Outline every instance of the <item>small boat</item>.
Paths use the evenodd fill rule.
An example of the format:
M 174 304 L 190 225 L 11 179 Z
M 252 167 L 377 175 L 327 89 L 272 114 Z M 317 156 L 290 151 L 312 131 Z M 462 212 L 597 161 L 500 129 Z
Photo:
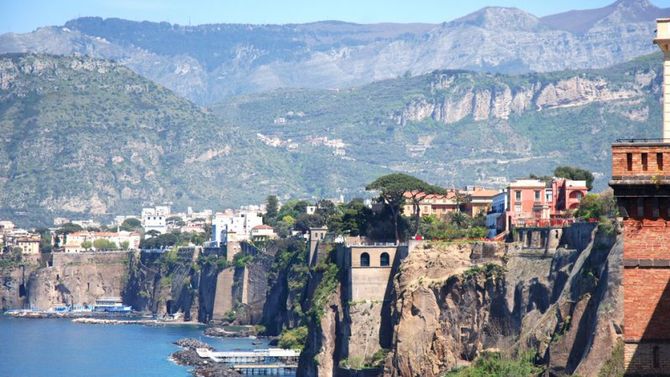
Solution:
M 70 312 L 70 307 L 65 305 L 61 305 L 53 308 L 53 311 L 57 313 L 65 313 Z

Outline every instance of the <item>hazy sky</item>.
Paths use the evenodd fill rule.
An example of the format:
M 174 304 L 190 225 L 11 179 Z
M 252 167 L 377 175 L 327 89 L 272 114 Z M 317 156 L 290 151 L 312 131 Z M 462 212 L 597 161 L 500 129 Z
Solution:
M 339 20 L 362 23 L 381 22 L 423 22 L 436 23 L 451 20 L 486 6 L 503 6 L 518 7 L 539 16 L 575 9 L 583 9 L 600 7 L 610 4 L 615 0 L 409 0 L 228 0 L 211 1 L 201 0 L 180 1 L 169 0 L 0 0 L 0 32 L 27 32 L 41 26 L 61 25 L 68 20 L 82 16 L 116 17 L 134 20 L 165 21 L 181 24 L 224 23 L 298 23 L 322 20 Z M 652 0 L 653 4 L 660 7 L 670 7 L 670 0 Z

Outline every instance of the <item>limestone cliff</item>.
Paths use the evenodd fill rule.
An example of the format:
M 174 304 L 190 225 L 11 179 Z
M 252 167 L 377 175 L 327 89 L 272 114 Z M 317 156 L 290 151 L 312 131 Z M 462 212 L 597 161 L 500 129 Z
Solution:
M 596 375 L 604 363 L 608 361 L 616 345 L 622 322 L 620 279 L 621 242 L 612 234 L 599 230 L 584 249 L 562 242 L 563 247 L 545 252 L 510 244 L 483 259 L 474 252 L 478 246 L 458 244 L 436 246 L 428 244 L 412 253 L 403 264 L 395 282 L 397 300 L 393 308 L 394 338 L 391 353 L 387 359 L 386 369 L 393 376 L 439 376 L 456 366 L 467 365 L 483 351 L 493 349 L 513 357 L 524 352 L 534 353 L 538 362 L 552 374 Z
M 470 116 L 474 121 L 497 120 L 507 120 L 512 116 L 519 116 L 526 112 L 547 110 L 556 108 L 584 106 L 596 102 L 604 102 L 628 100 L 632 104 L 638 99 L 646 95 L 657 76 L 656 71 L 640 71 L 635 74 L 635 79 L 624 85 L 606 80 L 602 77 L 594 75 L 573 74 L 556 80 L 529 76 L 520 83 L 501 80 L 499 76 L 491 75 L 477 79 L 469 72 L 433 73 L 431 96 L 420 96 L 408 102 L 402 109 L 391 116 L 398 125 L 405 125 L 409 122 L 420 122 L 429 119 L 445 124 L 456 123 Z M 635 114 L 637 120 L 646 120 L 645 114 Z M 488 85 L 482 85 L 483 81 L 488 81 Z
M 37 309 L 46 310 L 58 305 L 69 304 L 81 305 L 94 304 L 96 299 L 100 297 L 120 297 L 127 277 L 129 252 L 111 252 L 109 253 L 87 253 L 75 254 L 53 253 L 53 265 L 34 270 L 30 275 L 27 287 L 27 294 L 30 306 Z

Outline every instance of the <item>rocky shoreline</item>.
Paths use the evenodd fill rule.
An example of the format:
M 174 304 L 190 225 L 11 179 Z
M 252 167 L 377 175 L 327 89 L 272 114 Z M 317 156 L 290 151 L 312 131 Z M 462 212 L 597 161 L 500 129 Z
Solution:
M 213 349 L 210 345 L 196 339 L 188 338 L 182 338 L 173 343 L 183 348 L 183 349 L 173 353 L 170 358 L 174 362 L 179 365 L 194 367 L 192 374 L 196 377 L 235 377 L 243 375 L 229 368 L 222 363 L 214 363 L 208 360 L 202 358 L 197 354 L 196 349 L 200 348 Z

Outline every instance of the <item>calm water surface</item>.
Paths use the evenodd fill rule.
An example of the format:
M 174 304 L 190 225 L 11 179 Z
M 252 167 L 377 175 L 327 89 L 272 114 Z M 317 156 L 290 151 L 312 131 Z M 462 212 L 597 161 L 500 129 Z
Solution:
M 243 338 L 210 338 L 203 335 L 202 328 L 191 326 L 176 326 L 154 327 L 139 325 L 96 325 L 72 323 L 69 319 L 18 319 L 0 315 L 0 377 L 52 377 L 57 376 L 92 377 L 142 376 L 181 377 L 191 376 L 188 368 L 176 365 L 168 360 L 169 355 L 180 348 L 172 344 L 175 340 L 185 337 L 197 338 L 214 346 L 216 350 L 250 349 L 267 347 L 266 343 L 254 346 L 251 339 Z

